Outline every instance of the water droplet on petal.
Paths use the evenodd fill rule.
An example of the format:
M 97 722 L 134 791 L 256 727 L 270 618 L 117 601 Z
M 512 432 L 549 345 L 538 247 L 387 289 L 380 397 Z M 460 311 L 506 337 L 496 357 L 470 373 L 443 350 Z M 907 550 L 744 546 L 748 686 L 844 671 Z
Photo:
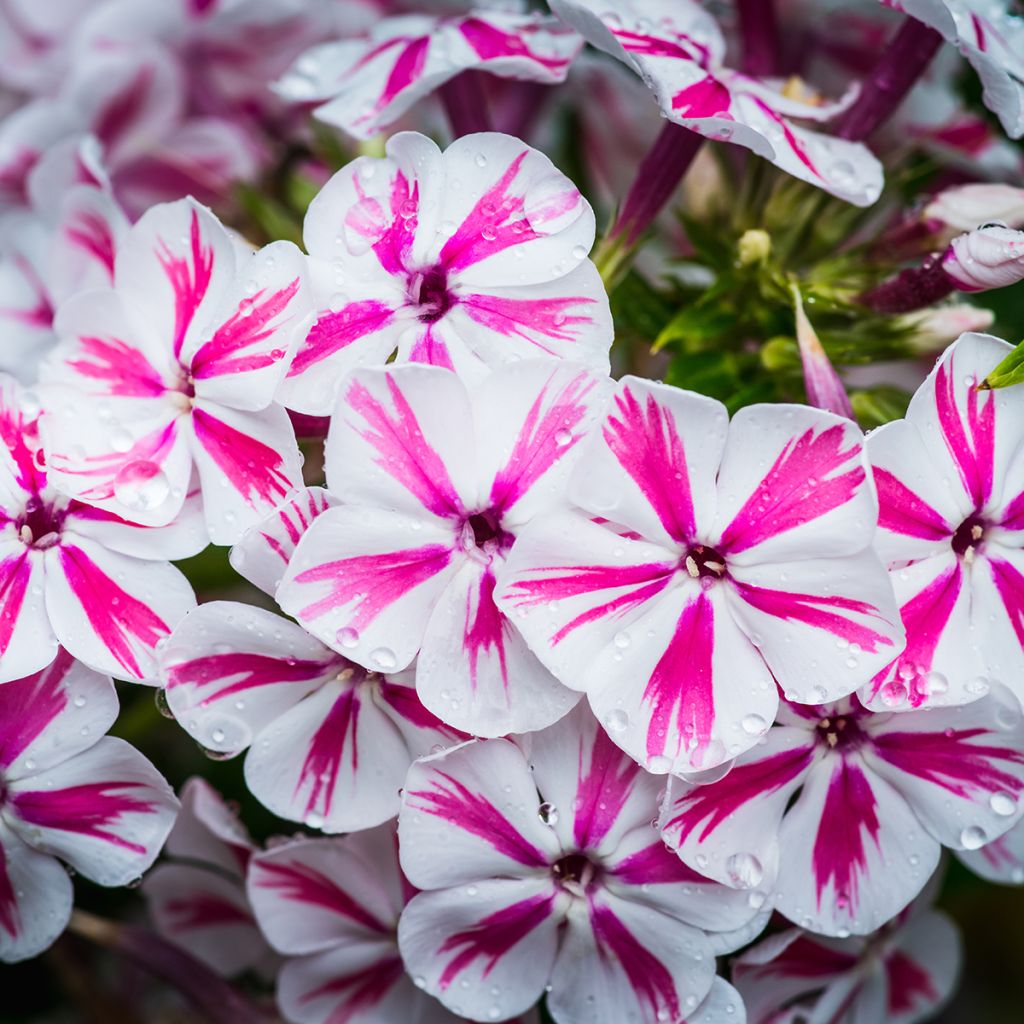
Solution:
M 549 802 L 544 802 L 539 806 L 538 815 L 541 821 L 546 825 L 553 826 L 559 821 L 559 813 L 557 807 L 553 804 Z
M 557 445 L 564 447 L 570 444 L 573 439 L 573 434 L 568 430 L 563 428 L 556 431 L 554 437 Z
M 613 641 L 615 646 L 620 649 L 624 649 L 629 647 L 631 642 L 631 638 L 628 632 L 622 631 L 615 634 Z
M 984 831 L 978 826 L 971 826 L 964 829 L 960 835 L 960 842 L 963 848 L 967 850 L 975 850 L 980 848 L 985 845 L 987 841 L 987 837 Z
M 370 655 L 370 659 L 376 667 L 384 671 L 389 671 L 394 669 L 397 664 L 397 660 L 393 651 L 385 647 L 381 647 L 372 651 Z
M 1004 792 L 994 793 L 990 798 L 989 803 L 991 808 L 994 813 L 1002 817 L 1008 817 L 1016 813 L 1017 805 L 1015 798 L 1011 795 Z
M 566 229 L 576 222 L 583 213 L 584 202 L 578 191 L 567 178 L 559 174 L 552 174 L 533 184 L 526 192 L 523 202 L 523 211 L 530 228 L 538 235 L 553 235 Z
M 617 709 L 610 712 L 604 719 L 604 724 L 607 730 L 612 733 L 620 733 L 624 731 L 628 728 L 629 722 L 628 714 L 623 710 Z
M 336 641 L 344 648 L 351 649 L 357 646 L 360 638 L 357 630 L 351 627 L 341 627 L 336 634 Z
M 726 862 L 726 872 L 731 882 L 738 888 L 751 889 L 759 885 L 764 875 L 763 868 L 758 858 L 749 853 L 741 852 L 731 855 Z
M 118 501 L 133 512 L 145 512 L 155 509 L 165 502 L 170 492 L 170 484 L 165 474 L 157 464 L 146 460 L 138 460 L 127 463 L 119 470 L 114 480 L 114 494 Z
M 741 724 L 742 730 L 750 735 L 760 735 L 766 731 L 769 726 L 766 720 L 761 716 L 757 714 L 749 714 L 742 719 Z

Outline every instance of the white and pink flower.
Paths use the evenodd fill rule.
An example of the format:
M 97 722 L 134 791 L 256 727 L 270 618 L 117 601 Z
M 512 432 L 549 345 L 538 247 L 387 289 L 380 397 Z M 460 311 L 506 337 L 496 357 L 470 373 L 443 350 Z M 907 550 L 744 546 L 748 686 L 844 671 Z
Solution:
M 803 406 L 760 405 L 744 408 L 730 421 L 723 405 L 701 395 L 627 376 L 569 482 L 568 499 L 578 508 L 537 518 L 520 536 L 498 581 L 497 600 L 539 658 L 565 685 L 588 694 L 590 705 L 618 745 L 654 773 L 687 772 L 710 769 L 752 747 L 774 719 L 778 703 L 777 682 L 791 701 L 813 704 L 844 697 L 881 671 L 902 648 L 903 635 L 885 568 L 870 549 L 878 511 L 858 428 L 848 419 Z
M 387 130 L 418 101 L 466 70 L 478 70 L 506 78 L 549 84 L 561 83 L 583 44 L 578 36 L 550 16 L 499 9 L 477 9 L 461 16 L 402 15 L 378 20 L 364 36 L 322 44 L 307 51 L 275 86 L 280 95 L 291 102 L 318 103 L 315 116 L 359 139 L 369 139 Z
M 565 714 L 579 698 L 550 675 L 494 601 L 496 581 L 518 535 L 531 521 L 542 520 L 563 502 L 564 483 L 583 439 L 601 414 L 608 380 L 575 363 L 527 360 L 498 369 L 472 389 L 444 368 L 420 366 L 359 370 L 346 380 L 326 443 L 327 486 L 344 503 L 322 513 L 302 536 L 277 595 L 282 607 L 330 647 L 372 670 L 399 671 L 416 659 L 416 687 L 423 704 L 443 721 L 470 734 L 491 736 L 542 728 Z
M 543 154 L 510 137 L 489 132 L 460 138 L 442 153 L 427 137 L 403 132 L 387 141 L 387 158 L 358 157 L 335 175 L 308 207 L 304 232 L 318 319 L 297 351 L 279 396 L 286 406 L 305 413 L 325 414 L 333 410 L 339 379 L 358 365 L 385 363 L 396 351 L 398 360 L 435 364 L 452 369 L 471 382 L 510 360 L 533 357 L 570 358 L 607 372 L 612 327 L 606 292 L 588 256 L 596 234 L 593 211 L 574 185 Z
M 308 328 L 312 314 L 302 256 L 290 242 L 275 242 L 254 254 L 231 236 L 208 210 L 189 199 L 152 208 L 126 235 L 116 257 L 113 289 L 83 294 L 62 306 L 54 326 L 63 340 L 43 372 L 49 395 L 42 427 L 53 482 L 73 497 L 147 526 L 168 524 L 180 513 L 194 469 L 198 474 L 207 527 L 214 543 L 231 543 L 301 483 L 299 451 L 285 410 L 272 401 L 296 342 Z
M 548 1010 L 559 1024 L 619 1024 L 623 1021 L 700 1020 L 698 1006 L 709 995 L 732 1005 L 731 1015 L 742 1019 L 738 996 L 712 991 L 715 956 L 750 940 L 766 919 L 743 893 L 723 887 L 690 870 L 667 849 L 651 824 L 660 783 L 616 748 L 582 706 L 551 728 L 514 742 L 503 739 L 474 741 L 414 764 L 404 790 L 399 826 L 401 864 L 411 884 L 424 891 L 410 899 L 399 924 L 399 945 L 408 970 L 450 1009 L 474 1020 L 508 1020 L 536 1003 L 546 989 Z
M 876 548 L 888 566 L 908 637 L 906 650 L 886 671 L 879 673 L 861 695 L 866 703 L 881 710 L 960 703 L 978 698 L 993 678 L 1024 695 L 1024 476 L 1024 410 L 1014 390 L 981 391 L 980 385 L 1012 347 L 988 335 L 966 334 L 949 347 L 912 400 L 905 419 L 888 424 L 871 434 L 867 447 L 881 506 Z
M 18 678 L 45 667 L 56 656 L 59 644 L 94 669 L 122 678 L 148 681 L 155 673 L 155 649 L 196 601 L 186 577 L 168 561 L 196 554 L 207 542 L 194 494 L 187 498 L 176 523 L 164 528 L 144 528 L 109 511 L 84 504 L 55 489 L 37 434 L 38 400 L 31 392 L 21 392 L 11 379 L 0 376 L 0 433 L 5 447 L 0 456 L 0 681 Z
M 814 707 L 785 704 L 763 743 L 740 757 L 725 778 L 699 787 L 671 779 L 661 818 L 662 835 L 687 863 L 725 884 L 771 890 L 776 908 L 801 927 L 832 936 L 867 935 L 895 916 L 917 896 L 938 865 L 941 846 L 964 850 L 977 849 L 1006 832 L 1024 813 L 1024 717 L 1017 697 L 1001 686 L 980 701 L 962 707 L 898 714 L 869 713 L 854 699 Z
M 741 955 L 733 964 L 733 978 L 746 1003 L 749 1024 L 796 1024 L 800 1021 L 827 1021 L 831 1024 L 855 1024 L 884 1021 L 888 1024 L 914 1024 L 932 1019 L 953 994 L 962 964 L 961 938 L 954 922 L 943 913 L 917 905 L 873 937 L 823 938 L 795 929 L 774 935 Z
M 277 815 L 334 833 L 369 828 L 395 816 L 407 768 L 416 757 L 442 749 L 464 737 L 446 727 L 419 702 L 410 673 L 388 676 L 369 671 L 332 651 L 291 621 L 259 608 L 230 602 L 207 602 L 186 617 L 161 649 L 160 666 L 168 704 L 176 719 L 203 747 L 219 756 L 233 756 L 247 749 L 245 781 L 253 795 Z
M 261 971 L 275 959 L 257 926 L 248 903 L 245 886 L 246 870 L 256 847 L 238 819 L 216 791 L 200 777 L 188 779 L 181 791 L 181 810 L 163 848 L 167 859 L 147 874 L 142 886 L 155 927 L 167 940 L 184 949 L 227 978 L 249 970 Z
M 552 10 L 590 43 L 631 67 L 651 87 L 666 118 L 710 139 L 738 144 L 769 160 L 785 172 L 858 205 L 871 205 L 879 196 L 883 183 L 881 166 L 865 146 L 835 138 L 802 126 L 799 122 L 826 123 L 844 110 L 849 101 L 825 102 L 782 81 L 755 78 L 724 66 L 726 41 L 713 16 L 694 0 L 621 0 L 613 6 L 598 0 L 551 0 Z
M 30 958 L 49 946 L 66 927 L 72 908 L 72 885 L 61 860 L 87 878 L 104 886 L 127 885 L 152 864 L 173 824 L 178 805 L 172 791 L 150 762 L 123 740 L 104 736 L 117 717 L 118 703 L 112 681 L 89 670 L 62 651 L 47 669 L 0 685 L 0 961 L 9 962 Z

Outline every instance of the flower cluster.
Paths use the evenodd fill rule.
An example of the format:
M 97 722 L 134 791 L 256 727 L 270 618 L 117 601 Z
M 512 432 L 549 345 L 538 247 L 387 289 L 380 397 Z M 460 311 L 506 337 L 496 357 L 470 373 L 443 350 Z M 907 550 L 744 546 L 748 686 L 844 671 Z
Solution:
M 0 960 L 33 958 L 68 929 L 135 960 L 218 1022 L 280 1016 L 294 1024 L 509 1021 L 525 1024 L 915 1024 L 954 998 L 961 937 L 940 902 L 949 853 L 982 880 L 1024 885 L 1024 354 L 989 332 L 996 316 L 973 298 L 1024 280 L 1024 126 L 1024 16 L 999 0 L 910 0 L 838 5 L 831 33 L 812 3 L 551 0 L 549 13 L 528 4 L 324 4 L 306 0 L 65 0 L 56 5 L 0 4 L 0 219 L 0 888 Z M 105 887 L 141 884 L 151 928 L 77 911 L 65 865 Z M 962 57 L 982 80 L 978 104 L 960 110 Z

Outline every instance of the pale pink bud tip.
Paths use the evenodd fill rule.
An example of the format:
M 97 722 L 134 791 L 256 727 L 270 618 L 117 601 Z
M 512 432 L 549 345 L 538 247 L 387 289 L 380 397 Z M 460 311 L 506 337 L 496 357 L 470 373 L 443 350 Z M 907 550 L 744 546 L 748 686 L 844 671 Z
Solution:
M 1024 278 L 1024 233 L 1001 225 L 989 224 L 954 239 L 942 257 L 942 267 L 960 291 L 982 291 L 1006 287 Z

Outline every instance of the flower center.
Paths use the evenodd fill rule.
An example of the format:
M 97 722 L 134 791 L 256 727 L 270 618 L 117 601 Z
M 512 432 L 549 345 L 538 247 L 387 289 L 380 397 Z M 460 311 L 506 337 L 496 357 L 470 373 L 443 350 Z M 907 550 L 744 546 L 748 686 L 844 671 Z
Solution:
M 819 740 L 825 743 L 832 749 L 859 745 L 864 737 L 862 732 L 854 719 L 849 716 L 841 715 L 833 717 L 820 719 L 817 726 Z
M 489 554 L 496 550 L 501 551 L 507 549 L 511 544 L 513 537 L 500 526 L 500 516 L 490 509 L 469 515 L 463 524 L 462 543 L 465 550 L 470 551 L 474 548 Z
M 726 562 L 722 555 L 712 548 L 704 545 L 694 545 L 682 560 L 682 566 L 690 577 L 694 579 L 702 579 L 717 580 L 724 576 L 727 570 Z
M 599 866 L 594 864 L 585 854 L 577 852 L 563 857 L 552 865 L 552 872 L 558 885 L 565 890 L 576 896 L 585 896 L 595 886 L 599 879 L 601 870 Z
M 448 289 L 447 273 L 442 267 L 436 266 L 412 276 L 409 283 L 409 296 L 411 301 L 420 308 L 419 321 L 432 324 L 445 315 L 452 307 L 455 301 Z
M 52 505 L 35 496 L 28 503 L 24 513 L 17 521 L 19 537 L 24 545 L 38 549 L 45 549 L 59 543 L 65 511 L 59 511 Z
M 986 529 L 986 523 L 981 517 L 974 515 L 963 521 L 954 534 L 951 543 L 954 552 L 967 563 L 972 562 L 976 554 L 981 548 L 984 541 Z

